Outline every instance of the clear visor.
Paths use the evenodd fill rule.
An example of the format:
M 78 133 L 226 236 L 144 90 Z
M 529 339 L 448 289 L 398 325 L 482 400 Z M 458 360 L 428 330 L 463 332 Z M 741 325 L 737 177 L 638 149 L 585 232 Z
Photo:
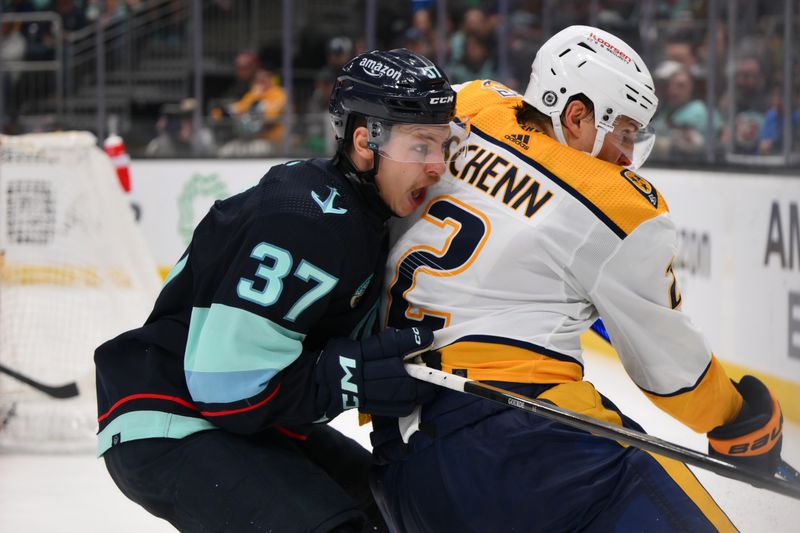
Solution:
M 655 142 L 655 132 L 651 125 L 642 127 L 639 123 L 625 116 L 619 116 L 614 123 L 613 131 L 607 131 L 605 136 L 609 145 L 621 153 L 620 165 L 635 171 L 643 165 L 649 156 Z
M 458 120 L 449 124 L 409 124 L 399 123 L 395 124 L 375 119 L 367 119 L 367 126 L 369 133 L 370 143 L 378 150 L 382 157 L 400 162 L 423 164 L 447 164 L 466 152 L 462 149 L 469 132 L 468 121 Z

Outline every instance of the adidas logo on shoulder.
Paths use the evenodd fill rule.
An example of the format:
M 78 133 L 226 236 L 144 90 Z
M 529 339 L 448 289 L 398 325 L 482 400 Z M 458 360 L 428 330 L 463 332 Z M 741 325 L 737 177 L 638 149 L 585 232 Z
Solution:
M 529 148 L 530 134 L 506 134 L 504 138 L 521 147 L 526 150 Z

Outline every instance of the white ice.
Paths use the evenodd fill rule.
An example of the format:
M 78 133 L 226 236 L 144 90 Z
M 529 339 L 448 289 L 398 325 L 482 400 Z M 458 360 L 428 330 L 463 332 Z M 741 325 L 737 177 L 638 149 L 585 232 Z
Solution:
M 4 533 L 33 532 L 87 533 L 111 531 L 115 533 L 154 533 L 175 531 L 169 524 L 150 515 L 121 494 L 110 479 L 102 462 L 89 455 L 0 455 L 0 531 Z M 800 501 L 766 491 L 698 469 L 693 469 L 697 475 L 731 519 L 743 533 L 779 533 L 798 530 L 800 522 Z M 694 433 L 652 406 L 627 378 L 617 361 L 588 353 L 586 359 L 586 377 L 627 414 L 642 424 L 650 434 L 699 450 L 705 450 L 705 437 Z M 800 466 L 800 425 L 786 423 L 784 430 L 783 458 L 796 467 Z M 349 411 L 334 421 L 333 425 L 368 446 L 368 426 L 358 428 L 355 413 Z

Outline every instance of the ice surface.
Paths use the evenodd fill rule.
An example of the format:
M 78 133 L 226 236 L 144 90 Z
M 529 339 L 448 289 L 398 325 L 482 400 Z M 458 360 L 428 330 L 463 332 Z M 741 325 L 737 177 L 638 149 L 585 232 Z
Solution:
M 5 533 L 32 532 L 88 533 L 106 531 L 117 533 L 154 533 L 175 531 L 168 523 L 152 516 L 128 500 L 119 492 L 106 472 L 103 462 L 89 455 L 0 455 L 0 531 Z M 777 533 L 795 531 L 800 523 L 800 501 L 759 489 L 694 468 L 700 479 L 743 533 Z M 587 354 L 586 377 L 592 382 L 627 414 L 638 421 L 652 434 L 700 450 L 705 450 L 705 436 L 696 434 L 653 407 L 630 382 L 618 362 L 607 357 Z M 800 425 L 786 423 L 783 458 L 796 467 L 800 467 Z M 356 412 L 347 412 L 331 423 L 367 446 L 369 426 L 357 427 Z

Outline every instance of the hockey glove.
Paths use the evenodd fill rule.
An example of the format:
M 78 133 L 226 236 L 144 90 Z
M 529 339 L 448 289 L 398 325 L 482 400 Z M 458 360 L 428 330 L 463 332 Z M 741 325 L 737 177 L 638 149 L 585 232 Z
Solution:
M 730 423 L 718 427 L 708 433 L 710 455 L 726 459 L 734 463 L 771 474 L 775 473 L 779 463 L 782 443 L 782 432 L 783 418 L 778 402 L 763 383 L 753 376 L 745 375 L 736 386 L 744 401 L 739 415 Z
M 339 338 L 331 340 L 322 351 L 316 364 L 316 380 L 318 388 L 317 411 L 330 420 L 345 410 L 355 408 L 372 415 L 398 417 L 410 414 L 415 406 L 430 401 L 435 393 L 435 386 L 412 378 L 404 369 L 404 359 L 425 351 L 432 345 L 434 338 L 432 331 L 422 326 L 406 329 L 389 329 L 361 341 Z

